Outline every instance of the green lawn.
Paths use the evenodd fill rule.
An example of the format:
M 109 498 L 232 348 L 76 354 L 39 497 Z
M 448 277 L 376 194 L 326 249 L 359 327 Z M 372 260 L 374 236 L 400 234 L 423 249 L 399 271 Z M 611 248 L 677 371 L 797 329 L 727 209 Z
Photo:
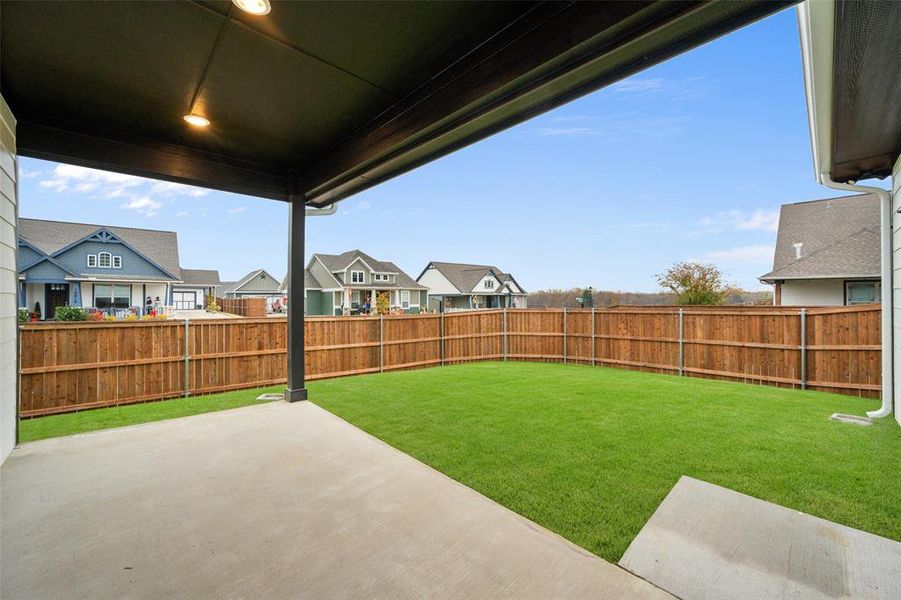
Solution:
M 323 381 L 311 387 L 311 398 L 320 405 L 405 452 L 610 561 L 616 561 L 681 475 L 688 475 L 857 528 L 901 541 L 901 476 L 901 429 L 889 418 L 867 428 L 828 420 L 833 412 L 861 414 L 878 406 L 877 401 L 828 394 L 584 366 L 526 363 L 483 363 Z
M 23 420 L 20 422 L 19 435 L 20 442 L 25 442 L 110 428 L 162 420 L 239 407 L 259 403 L 255 398 L 264 393 L 280 393 L 284 391 L 284 386 L 270 388 L 243 390 L 215 395 L 201 396 L 99 409 Z
M 683 474 L 901 541 L 901 480 L 896 473 L 901 461 L 901 431 L 893 420 L 885 419 L 868 428 L 829 421 L 832 411 L 859 414 L 876 407 L 878 402 L 835 395 L 582 366 L 510 362 L 474 364 L 319 381 L 308 384 L 313 401 L 403 451 L 611 561 L 618 560 L 630 542 L 679 478 Z M 22 422 L 23 439 L 33 439 L 252 404 L 258 394 L 278 387 L 50 417 Z

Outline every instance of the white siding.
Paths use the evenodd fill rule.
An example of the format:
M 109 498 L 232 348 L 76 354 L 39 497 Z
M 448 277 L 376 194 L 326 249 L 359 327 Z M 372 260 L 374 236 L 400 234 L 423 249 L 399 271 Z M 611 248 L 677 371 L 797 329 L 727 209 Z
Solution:
M 901 217 L 898 213 L 901 208 L 901 157 L 894 166 L 892 182 L 893 186 L 893 277 L 892 281 L 893 289 L 893 338 L 894 396 L 894 415 L 896 420 L 901 425 Z
M 8 106 L 0 95 L 0 464 L 8 456 L 16 442 L 18 393 L 17 384 L 17 327 L 18 277 L 16 258 L 17 252 L 17 161 L 15 139 L 15 121 Z
M 844 280 L 839 279 L 831 280 L 788 280 L 782 286 L 782 305 L 787 306 L 805 305 L 812 306 L 840 306 L 844 304 Z
M 500 286 L 500 283 L 498 279 L 491 275 L 487 275 L 479 281 L 471 291 L 472 293 L 481 294 L 494 295 L 496 291 Z M 487 280 L 493 282 L 493 287 L 489 288 L 484 287 Z
M 450 294 L 459 294 L 460 292 L 439 270 L 433 267 L 426 269 L 424 273 L 417 279 L 417 282 L 427 287 L 430 295 L 438 296 Z

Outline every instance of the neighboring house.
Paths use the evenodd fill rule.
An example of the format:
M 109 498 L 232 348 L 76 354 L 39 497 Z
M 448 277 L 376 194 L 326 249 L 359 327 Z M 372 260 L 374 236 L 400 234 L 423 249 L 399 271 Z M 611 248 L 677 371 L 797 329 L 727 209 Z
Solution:
M 774 285 L 774 305 L 843 305 L 880 302 L 880 213 L 878 197 L 867 194 L 782 205 L 772 271 L 760 277 L 760 281 Z
M 394 310 L 401 310 L 405 313 L 417 313 L 427 305 L 427 289 L 417 283 L 408 275 L 391 262 L 377 260 L 359 250 L 352 250 L 338 255 L 314 254 L 305 269 L 305 313 L 311 315 L 332 315 L 355 314 L 362 310 L 368 297 L 373 310 L 377 295 L 386 291 L 389 295 L 389 307 Z M 287 287 L 287 278 L 282 285 L 282 291 Z
M 173 290 L 184 283 L 179 261 L 177 236 L 176 232 L 21 218 L 18 226 L 19 270 L 19 305 L 31 311 L 40 302 L 41 318 L 52 318 L 57 306 L 94 307 L 103 309 L 136 307 L 144 309 L 147 296 L 165 305 L 172 305 Z
M 280 281 L 263 269 L 258 269 L 248 273 L 238 281 L 226 282 L 221 282 L 220 293 L 221 297 L 226 298 L 259 297 L 272 297 L 280 295 Z
M 218 289 L 221 285 L 218 270 L 181 269 L 182 282 L 173 285 L 172 296 L 172 304 L 177 310 L 202 308 L 206 307 L 206 298 L 210 296 L 216 297 Z
M 429 304 L 432 309 L 443 311 L 469 310 L 491 308 L 527 308 L 527 293 L 518 283 L 513 276 L 493 266 L 469 264 L 438 262 L 433 261 L 429 263 L 417 279 L 418 283 L 426 286 L 429 290 Z

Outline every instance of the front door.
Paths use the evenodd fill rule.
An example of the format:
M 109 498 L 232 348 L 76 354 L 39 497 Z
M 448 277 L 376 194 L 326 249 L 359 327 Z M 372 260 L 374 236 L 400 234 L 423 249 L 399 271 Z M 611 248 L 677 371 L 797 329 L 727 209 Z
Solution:
M 45 318 L 50 319 L 54 318 L 56 308 L 60 306 L 64 306 L 68 305 L 69 297 L 69 284 L 46 284 L 46 303 Z

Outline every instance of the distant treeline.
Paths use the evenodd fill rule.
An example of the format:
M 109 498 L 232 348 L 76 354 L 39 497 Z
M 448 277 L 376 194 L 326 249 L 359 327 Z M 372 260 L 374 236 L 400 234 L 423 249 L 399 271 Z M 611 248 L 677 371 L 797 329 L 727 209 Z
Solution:
M 663 292 L 651 293 L 596 290 L 592 293 L 595 309 L 617 305 L 676 305 L 675 294 Z M 541 290 L 528 294 L 528 308 L 578 308 L 580 305 L 577 300 L 585 291 L 581 287 L 568 290 L 553 289 L 547 290 Z M 725 304 L 741 305 L 766 304 L 772 304 L 772 293 L 767 291 L 753 292 L 731 287 L 727 292 Z

